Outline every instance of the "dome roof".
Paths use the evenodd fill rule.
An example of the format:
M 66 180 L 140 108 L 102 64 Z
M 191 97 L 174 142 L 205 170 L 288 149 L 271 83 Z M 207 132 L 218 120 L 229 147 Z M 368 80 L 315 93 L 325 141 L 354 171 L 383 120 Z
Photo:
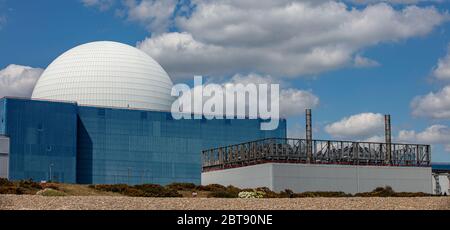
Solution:
M 32 99 L 41 99 L 75 101 L 81 105 L 85 105 L 132 108 L 169 111 L 173 100 L 171 95 L 172 82 L 169 76 L 157 62 L 145 53 L 131 46 L 115 42 L 101 41 L 80 45 L 64 53 L 52 62 L 42 74 L 35 87 L 32 95 Z

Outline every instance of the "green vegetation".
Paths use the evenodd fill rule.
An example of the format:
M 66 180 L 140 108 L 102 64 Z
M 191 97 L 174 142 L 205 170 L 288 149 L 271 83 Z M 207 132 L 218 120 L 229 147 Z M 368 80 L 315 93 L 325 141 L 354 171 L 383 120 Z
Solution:
M 41 185 L 38 183 L 34 182 L 31 180 L 23 180 L 15 182 L 8 181 L 7 179 L 0 178 L 0 194 L 16 194 L 20 195 L 25 194 L 36 194 L 36 192 L 42 189 Z
M 217 184 L 211 184 L 206 186 L 189 183 L 174 183 L 164 186 L 153 184 L 147 184 L 131 186 L 125 184 L 105 185 L 81 185 L 53 183 L 38 183 L 31 180 L 11 181 L 0 178 L 0 194 L 15 194 L 20 195 L 25 194 L 32 195 L 36 194 L 46 196 L 62 196 L 66 195 L 73 196 L 121 196 L 144 197 L 192 197 L 194 192 L 197 197 L 234 198 L 238 198 L 240 193 L 242 197 L 255 193 L 257 197 L 272 198 L 279 198 L 332 197 L 414 197 L 433 196 L 425 193 L 396 192 L 390 187 L 379 187 L 370 192 L 358 193 L 354 195 L 341 192 L 331 192 L 323 191 L 296 193 L 289 189 L 279 192 L 275 192 L 265 187 L 253 189 L 242 189 L 232 186 L 225 186 Z
M 123 184 L 118 184 L 116 185 L 91 185 L 90 188 L 102 191 L 110 192 L 119 193 L 126 196 L 141 197 L 181 197 L 182 195 L 175 190 L 170 188 L 161 186 L 162 185 L 149 184 L 130 186 Z
M 389 186 L 385 186 L 387 187 L 378 187 L 371 192 L 359 193 L 355 194 L 356 197 L 418 197 L 431 196 L 428 194 L 419 192 L 415 193 L 407 192 L 396 192 Z
M 210 186 L 209 185 L 204 187 L 206 187 L 206 189 L 212 189 L 210 195 L 209 193 L 208 197 L 223 198 L 238 198 L 238 195 L 242 190 L 236 187 L 232 186 L 231 185 L 226 187 L 218 185 L 214 185 Z
M 196 190 L 197 186 L 195 184 L 191 183 L 173 183 L 166 186 L 167 188 L 179 191 L 189 191 Z

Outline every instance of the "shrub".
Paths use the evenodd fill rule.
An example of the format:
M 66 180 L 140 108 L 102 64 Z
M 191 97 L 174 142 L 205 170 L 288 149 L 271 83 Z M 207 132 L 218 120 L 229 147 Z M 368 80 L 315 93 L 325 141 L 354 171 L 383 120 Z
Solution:
M 226 191 L 215 191 L 208 194 L 208 198 L 212 197 L 217 198 L 237 198 L 237 195 L 234 193 L 233 193 Z
M 428 194 L 420 192 L 412 193 L 414 192 L 396 192 L 389 186 L 385 186 L 387 187 L 378 187 L 372 191 L 370 192 L 359 193 L 355 194 L 355 196 L 362 197 L 417 197 L 430 196 L 430 194 Z
M 292 190 L 288 189 L 284 189 L 286 190 L 280 192 L 279 196 L 283 198 L 292 198 L 296 195 L 295 194 Z
M 34 182 L 31 180 L 24 180 L 16 182 L 12 182 L 6 179 L 1 179 L 0 182 L 0 194 L 14 194 L 18 195 L 25 194 L 34 194 L 39 190 L 43 188 L 38 183 Z
M 103 184 L 99 185 L 94 185 L 90 188 L 93 188 L 97 190 L 108 192 L 122 193 L 126 192 L 127 188 L 128 190 L 130 186 L 129 186 L 125 184 L 118 184 L 110 185 L 106 184 Z
M 134 188 L 142 191 L 143 192 L 143 196 L 150 197 L 181 197 L 182 195 L 180 194 L 175 190 L 163 187 L 164 186 L 153 184 L 145 184 L 143 185 L 138 185 L 134 186 Z
M 66 196 L 66 194 L 64 192 L 49 188 L 44 188 L 46 189 L 41 190 L 36 193 L 36 195 L 47 196 Z
M 238 195 L 239 198 L 263 198 L 265 194 L 264 192 L 260 191 L 241 191 L 243 192 L 239 192 Z
M 173 183 L 166 186 L 169 189 L 175 190 L 190 191 L 195 190 L 197 186 L 195 184 L 191 183 Z
M 385 186 L 387 187 L 378 187 L 374 189 L 374 190 L 370 192 L 366 192 L 360 193 L 355 194 L 355 196 L 362 197 L 389 197 L 396 196 L 396 194 L 394 190 L 389 186 Z
M 135 197 L 178 197 L 183 196 L 175 190 L 163 187 L 164 186 L 153 184 L 147 184 L 141 185 L 131 186 L 124 184 L 118 184 L 114 185 L 95 185 L 90 187 L 97 190 L 109 192 L 119 193 L 123 195 Z
M 26 191 L 22 188 L 14 186 L 0 186 L 0 194 L 10 194 L 21 195 L 26 193 Z
M 336 192 L 322 191 L 319 191 L 315 192 L 309 192 L 299 193 L 293 194 L 292 198 L 298 198 L 315 197 L 350 197 L 353 195 L 342 192 Z
M 226 187 L 222 185 L 218 184 L 208 184 L 210 185 L 202 186 L 197 186 L 198 190 L 214 192 L 215 191 L 225 191 L 226 189 Z
M 27 180 L 20 180 L 19 183 L 19 187 L 26 189 L 32 190 L 41 189 L 42 189 L 42 187 L 39 183 L 35 182 L 31 179 Z
M 59 190 L 59 188 L 57 184 L 55 183 L 41 183 L 41 187 L 44 189 L 48 188 L 51 189 L 55 190 Z
M 279 198 L 283 197 L 279 194 L 273 191 L 266 187 L 259 187 L 261 188 L 257 188 L 254 190 L 264 192 L 265 196 L 263 197 L 268 198 Z
M 13 186 L 14 184 L 7 179 L 3 178 L 0 178 L 0 187 L 4 187 Z

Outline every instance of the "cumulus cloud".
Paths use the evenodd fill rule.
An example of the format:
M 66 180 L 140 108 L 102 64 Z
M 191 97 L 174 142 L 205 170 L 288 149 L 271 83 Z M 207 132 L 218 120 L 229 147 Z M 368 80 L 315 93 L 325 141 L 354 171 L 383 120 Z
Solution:
M 437 92 L 431 92 L 426 95 L 416 97 L 412 100 L 411 105 L 413 115 L 422 117 L 426 117 L 436 119 L 450 119 L 450 84 Z
M 430 144 L 450 144 L 450 129 L 448 126 L 444 125 L 434 125 L 427 127 L 424 131 L 420 132 L 416 132 L 412 130 L 402 130 L 399 132 L 398 139 L 401 141 L 413 142 L 416 141 L 425 143 Z
M 303 114 L 306 108 L 315 108 L 319 103 L 319 98 L 310 91 L 303 90 L 287 87 L 285 87 L 282 82 L 280 92 L 279 102 L 280 116 L 283 117 L 289 117 Z M 255 74 L 243 75 L 237 74 L 227 81 L 226 82 L 218 83 L 209 82 L 208 84 L 216 84 L 226 90 L 229 85 L 233 86 L 239 84 L 246 86 L 249 84 L 254 84 L 258 87 L 259 84 L 277 84 L 273 78 L 269 76 L 263 76 Z M 193 112 L 193 107 L 195 99 L 193 95 L 200 92 L 201 88 L 200 87 L 196 87 L 191 90 L 189 94 L 183 95 L 178 99 L 178 102 L 183 102 L 183 105 L 187 106 L 182 112 Z M 235 101 L 235 107 L 243 106 L 248 109 L 251 100 L 247 100 L 243 101 Z M 228 111 L 213 113 L 221 115 L 226 114 Z M 204 103 L 211 97 L 203 97 L 203 103 Z
M 347 117 L 345 117 L 339 121 L 333 123 L 325 126 L 325 131 L 329 134 L 334 137 L 341 138 L 352 138 L 360 139 L 375 140 L 375 136 L 383 131 L 384 123 L 384 115 L 377 113 L 362 113 L 354 115 Z M 372 139 L 366 139 L 370 137 Z
M 116 0 L 81 0 L 83 4 L 87 7 L 95 7 L 99 9 L 100 11 L 104 11 L 108 10 L 114 5 L 115 1 Z
M 162 1 L 158 0 L 145 0 L 141 1 L 131 0 L 125 0 L 124 2 L 126 14 L 128 19 L 132 21 L 136 21 L 144 24 L 153 34 L 164 32 L 170 27 L 171 23 L 171 19 L 177 6 L 178 0 L 166 0 Z
M 1 70 L 0 71 L 0 98 L 5 96 L 22 97 L 30 97 L 33 89 L 38 79 L 43 71 L 43 69 L 38 68 L 34 68 L 26 66 L 16 65 L 12 64 Z
M 375 67 L 381 65 L 376 61 L 359 55 L 355 55 L 357 56 L 354 59 L 354 66 L 357 67 L 361 67 L 359 68 L 366 67 Z
M 436 3 L 440 3 L 444 1 L 442 0 L 350 0 L 348 1 L 353 3 L 360 4 L 370 4 L 383 2 L 387 3 L 396 4 L 416 4 L 424 2 Z
M 417 132 L 413 130 L 400 130 L 397 140 L 405 142 L 412 143 L 416 142 L 428 144 L 440 144 L 444 146 L 445 151 L 450 152 L 450 128 L 445 125 L 434 125 L 427 127 L 423 132 Z
M 385 137 L 381 135 L 375 135 L 373 136 L 372 136 L 363 140 L 363 141 L 368 142 L 376 142 L 380 143 L 381 142 L 385 142 Z
M 447 52 L 446 56 L 438 60 L 438 62 L 437 66 L 433 69 L 433 76 L 438 79 L 441 80 L 450 80 L 450 45 L 447 50 Z
M 351 65 L 360 66 L 372 66 L 377 65 L 376 61 L 356 54 L 362 49 L 383 42 L 396 41 L 427 34 L 446 20 L 447 15 L 431 7 L 407 6 L 398 10 L 385 3 L 370 5 L 361 9 L 349 8 L 347 4 L 330 1 L 311 2 L 307 1 L 262 1 L 252 6 L 248 1 L 217 0 L 219 1 L 197 1 L 195 9 L 189 17 L 176 17 L 175 22 L 181 32 L 164 33 L 149 37 L 138 43 L 138 47 L 152 56 L 168 69 L 169 73 L 176 78 L 190 76 L 194 73 L 213 76 L 240 73 L 257 72 L 274 76 L 294 76 L 314 74 Z

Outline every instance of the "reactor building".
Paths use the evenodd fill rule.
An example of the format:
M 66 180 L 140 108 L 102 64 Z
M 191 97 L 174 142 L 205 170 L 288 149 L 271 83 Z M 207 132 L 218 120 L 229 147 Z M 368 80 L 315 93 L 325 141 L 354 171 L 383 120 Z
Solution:
M 189 182 L 200 184 L 201 174 L 201 150 L 259 139 L 278 137 L 286 138 L 286 121 L 281 118 L 278 129 L 270 131 L 260 131 L 261 119 L 230 120 L 222 119 L 194 119 L 174 120 L 170 111 L 173 100 L 171 96 L 172 80 L 158 63 L 145 53 L 133 47 L 121 43 L 102 41 L 81 45 L 66 52 L 53 61 L 42 74 L 35 87 L 31 99 L 7 98 L 0 99 L 0 177 L 13 180 L 30 179 L 37 181 L 49 180 L 67 183 L 98 184 L 142 184 L 146 183 L 165 184 L 176 182 Z

